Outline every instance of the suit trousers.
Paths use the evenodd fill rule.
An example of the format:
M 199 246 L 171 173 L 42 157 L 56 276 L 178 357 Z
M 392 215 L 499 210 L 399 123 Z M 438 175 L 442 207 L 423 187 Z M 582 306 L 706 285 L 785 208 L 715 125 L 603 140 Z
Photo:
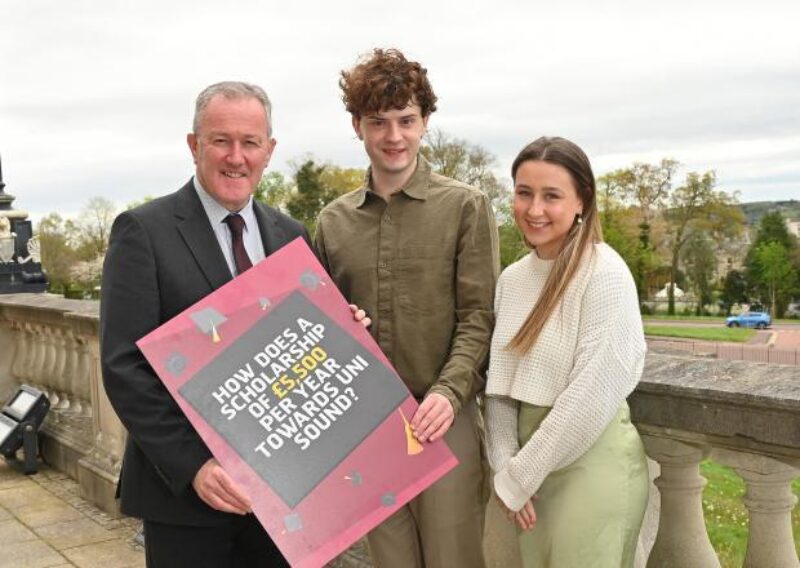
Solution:
M 243 516 L 231 515 L 229 520 L 219 526 L 194 526 L 165 524 L 144 520 L 146 564 L 147 568 L 289 568 L 289 565 L 253 514 Z
M 481 442 L 477 418 L 477 406 L 474 400 L 464 406 L 445 436 L 445 441 L 459 461 L 459 465 L 399 510 L 368 534 L 368 542 L 372 558 L 377 568 L 485 568 L 482 547 L 486 496 Z

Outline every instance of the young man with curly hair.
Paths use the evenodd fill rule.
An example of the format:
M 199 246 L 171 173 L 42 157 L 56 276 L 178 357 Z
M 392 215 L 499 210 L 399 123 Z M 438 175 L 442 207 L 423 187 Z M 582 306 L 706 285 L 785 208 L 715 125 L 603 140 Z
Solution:
M 496 227 L 488 197 L 479 190 L 437 174 L 418 150 L 437 99 L 427 78 L 427 70 L 398 51 L 376 49 L 352 69 L 341 73 L 340 86 L 357 137 L 362 141 L 371 164 L 362 187 L 335 200 L 320 213 L 315 241 L 324 264 L 346 298 L 367 310 L 373 321 L 371 332 L 421 406 L 410 421 L 414 434 L 422 444 L 444 438 L 460 464 L 443 478 L 400 509 L 367 536 L 371 552 L 377 567 L 483 568 L 482 541 L 485 505 L 482 460 L 475 394 L 482 389 L 493 320 L 493 296 L 499 265 Z

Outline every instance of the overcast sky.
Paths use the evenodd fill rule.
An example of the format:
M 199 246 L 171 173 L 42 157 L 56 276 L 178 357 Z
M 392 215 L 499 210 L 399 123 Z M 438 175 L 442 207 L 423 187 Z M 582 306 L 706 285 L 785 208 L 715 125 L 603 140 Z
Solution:
M 75 213 L 93 196 L 106 196 L 121 205 L 175 190 L 191 176 L 193 167 L 185 141 L 197 92 L 215 81 L 237 79 L 261 84 L 273 98 L 275 135 L 279 142 L 270 167 L 289 174 L 288 162 L 305 154 L 343 166 L 365 167 L 365 154 L 353 134 L 337 86 L 338 72 L 375 46 L 397 47 L 427 67 L 440 104 L 429 125 L 487 148 L 498 157 L 498 174 L 505 178 L 516 151 L 539 135 L 563 135 L 580 144 L 591 158 L 597 175 L 634 162 L 674 157 L 691 170 L 716 170 L 722 190 L 738 190 L 742 201 L 800 198 L 800 1 L 676 0 L 625 0 L 450 2 L 309 1 L 107 0 L 0 0 L 0 147 L 6 191 L 18 197 L 13 207 L 29 211 L 35 219 L 51 211 Z

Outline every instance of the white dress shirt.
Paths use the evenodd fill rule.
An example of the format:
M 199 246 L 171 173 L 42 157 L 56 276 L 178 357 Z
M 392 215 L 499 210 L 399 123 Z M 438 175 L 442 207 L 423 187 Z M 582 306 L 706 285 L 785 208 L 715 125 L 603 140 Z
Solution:
M 231 274 L 236 276 L 236 269 L 232 246 L 232 237 L 230 229 L 224 220 L 231 212 L 216 201 L 202 186 L 196 176 L 193 179 L 195 189 L 204 209 L 222 251 Z M 265 258 L 265 252 L 253 206 L 253 200 L 252 195 L 247 203 L 238 213 L 243 219 L 245 223 L 243 234 L 243 241 L 245 249 L 253 265 L 259 262 Z

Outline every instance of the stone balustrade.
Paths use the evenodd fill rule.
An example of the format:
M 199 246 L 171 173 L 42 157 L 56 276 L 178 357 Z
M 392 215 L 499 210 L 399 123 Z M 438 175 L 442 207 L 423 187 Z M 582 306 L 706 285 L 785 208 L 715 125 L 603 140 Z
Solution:
M 0 295 L 0 399 L 5 400 L 18 385 L 24 383 L 35 387 L 47 394 L 52 407 L 42 428 L 41 451 L 47 462 L 78 480 L 84 497 L 113 514 L 119 510 L 114 496 L 126 435 L 105 394 L 102 383 L 99 361 L 98 319 L 99 307 L 97 302 L 65 299 L 59 296 L 32 294 Z
M 642 435 L 655 477 L 637 565 L 651 567 L 709 568 L 720 566 L 707 534 L 702 513 L 702 492 L 706 482 L 699 472 L 699 463 L 708 456 L 733 468 L 744 480 L 747 490 L 743 502 L 749 514 L 749 537 L 745 567 L 798 568 L 799 564 L 789 516 L 797 501 L 791 490 L 791 481 L 800 475 L 800 367 L 793 367 L 686 357 L 650 351 L 643 380 L 630 399 L 632 418 Z M 46 392 L 52 405 L 43 429 L 42 452 L 51 464 L 78 480 L 83 496 L 112 514 L 118 511 L 114 494 L 126 434 L 105 396 L 99 367 L 98 303 L 43 295 L 0 295 L 0 402 L 23 382 Z M 339 559 L 338 566 L 368 566 L 357 553 L 348 560 Z M 512 567 L 518 559 L 506 550 L 502 559 L 489 564 Z
M 647 562 L 648 567 L 710 568 L 720 566 L 705 529 L 702 511 L 702 491 L 707 481 L 699 474 L 699 463 L 707 457 L 733 468 L 745 481 L 746 491 L 743 501 L 749 516 L 748 546 L 744 566 L 755 568 L 796 568 L 800 566 L 792 533 L 791 512 L 798 500 L 791 490 L 791 481 L 800 476 L 800 370 L 796 367 L 675 356 L 649 352 L 643 380 L 630 399 L 632 419 L 642 435 L 648 456 L 660 466 L 660 475 L 654 480 L 659 492 L 651 504 L 661 500 L 657 535 Z

